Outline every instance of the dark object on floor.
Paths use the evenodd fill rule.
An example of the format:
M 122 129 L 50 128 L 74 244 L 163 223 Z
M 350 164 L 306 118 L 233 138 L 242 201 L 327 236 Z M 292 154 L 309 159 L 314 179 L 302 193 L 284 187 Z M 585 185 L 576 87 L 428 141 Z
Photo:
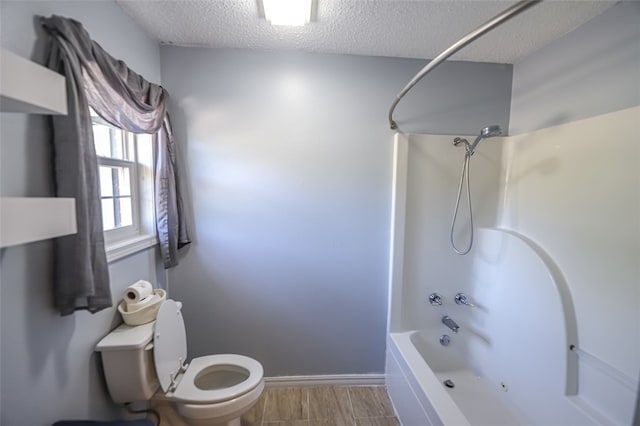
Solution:
M 126 420 L 114 421 L 88 421 L 84 420 L 68 421 L 58 421 L 51 426 L 154 426 L 154 423 L 150 420 L 144 419 L 142 420 L 132 420 L 124 421 Z

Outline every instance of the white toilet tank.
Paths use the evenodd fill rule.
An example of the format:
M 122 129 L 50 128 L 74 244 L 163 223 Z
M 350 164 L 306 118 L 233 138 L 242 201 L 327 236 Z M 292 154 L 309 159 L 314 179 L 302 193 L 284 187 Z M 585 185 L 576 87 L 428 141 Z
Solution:
M 115 403 L 123 403 L 149 400 L 159 387 L 153 356 L 153 342 L 154 322 L 133 327 L 123 324 L 104 337 L 96 346 L 96 351 L 101 352 L 104 373 L 111 398 Z

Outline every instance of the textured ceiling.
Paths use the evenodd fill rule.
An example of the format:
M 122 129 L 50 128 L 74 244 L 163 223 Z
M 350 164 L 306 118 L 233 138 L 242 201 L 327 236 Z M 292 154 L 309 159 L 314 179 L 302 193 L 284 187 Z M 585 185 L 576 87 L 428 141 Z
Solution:
M 261 17 L 256 0 L 115 0 L 142 28 L 163 44 L 225 48 L 292 49 L 313 52 L 352 54 L 429 59 L 434 57 L 461 37 L 515 2 L 511 1 L 447 0 L 434 1 L 364 0 L 316 0 L 317 7 L 315 20 L 304 27 L 273 27 Z M 557 1 L 551 0 L 533 7 L 465 48 L 453 57 L 454 59 L 489 62 L 512 63 L 565 34 L 612 6 L 616 1 Z

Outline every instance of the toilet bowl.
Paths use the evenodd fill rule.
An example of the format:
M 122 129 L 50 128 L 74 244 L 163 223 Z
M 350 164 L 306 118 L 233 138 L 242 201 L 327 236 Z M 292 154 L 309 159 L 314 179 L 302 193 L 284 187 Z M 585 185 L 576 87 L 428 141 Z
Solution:
M 176 407 L 177 411 L 192 426 L 231 425 L 235 418 L 238 425 L 240 416 L 256 403 L 264 388 L 262 366 L 256 361 L 245 356 L 224 354 L 196 358 L 188 365 L 174 391 L 166 394 L 157 393 L 154 398 L 172 401 Z
M 233 426 L 240 425 L 240 416 L 251 408 L 259 398 L 264 388 L 263 369 L 259 362 L 246 356 L 229 354 L 213 355 L 194 358 L 190 363 L 186 363 L 186 334 L 181 312 L 181 304 L 168 298 L 160 308 L 155 322 L 133 327 L 123 324 L 103 338 L 95 348 L 101 352 L 105 376 L 111 398 L 116 402 L 122 403 L 155 399 L 171 402 L 186 423 L 195 426 Z

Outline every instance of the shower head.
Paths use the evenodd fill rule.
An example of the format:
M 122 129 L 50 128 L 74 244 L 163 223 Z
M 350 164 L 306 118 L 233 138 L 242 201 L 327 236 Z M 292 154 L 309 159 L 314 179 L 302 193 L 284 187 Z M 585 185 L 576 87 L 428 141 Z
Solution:
M 476 139 L 472 144 L 467 147 L 467 153 L 470 155 L 474 155 L 475 149 L 482 139 L 499 136 L 502 135 L 502 128 L 498 125 L 492 125 L 486 127 L 482 129 L 480 133 Z
M 482 129 L 480 137 L 481 136 L 482 138 L 486 138 L 498 136 L 502 135 L 502 130 L 500 126 L 498 125 L 492 125 Z

